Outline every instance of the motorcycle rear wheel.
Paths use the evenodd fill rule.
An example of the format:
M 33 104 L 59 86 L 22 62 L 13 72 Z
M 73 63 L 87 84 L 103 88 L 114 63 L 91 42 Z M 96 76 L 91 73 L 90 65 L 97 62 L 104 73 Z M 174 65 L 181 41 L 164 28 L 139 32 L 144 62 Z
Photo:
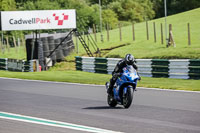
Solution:
M 117 105 L 117 101 L 113 98 L 114 97 L 108 94 L 107 98 L 107 102 L 110 107 L 115 107 Z
M 133 94 L 134 92 L 132 87 L 128 87 L 127 89 L 127 93 L 125 94 L 123 94 L 123 99 L 122 103 L 124 107 L 125 108 L 129 108 L 132 102 L 133 98 Z

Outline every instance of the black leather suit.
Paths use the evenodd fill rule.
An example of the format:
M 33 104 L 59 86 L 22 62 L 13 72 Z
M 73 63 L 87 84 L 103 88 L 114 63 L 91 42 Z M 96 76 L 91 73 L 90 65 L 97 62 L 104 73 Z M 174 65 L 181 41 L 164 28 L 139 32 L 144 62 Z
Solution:
M 126 62 L 125 64 L 125 59 L 123 59 L 119 61 L 114 69 L 114 71 L 112 73 L 112 78 L 110 80 L 110 84 L 108 89 L 108 93 L 110 94 L 113 87 L 120 73 L 122 73 L 123 68 L 127 66 Z M 138 68 L 135 61 L 134 61 L 132 65 L 134 69 L 138 70 Z

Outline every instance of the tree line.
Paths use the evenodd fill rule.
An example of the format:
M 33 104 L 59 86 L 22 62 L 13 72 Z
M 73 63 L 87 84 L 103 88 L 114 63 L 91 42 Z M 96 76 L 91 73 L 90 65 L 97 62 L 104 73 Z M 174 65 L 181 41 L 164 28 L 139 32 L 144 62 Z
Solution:
M 156 18 L 163 17 L 164 15 L 164 0 L 101 0 L 102 10 L 102 16 L 103 24 L 105 25 L 109 24 L 111 28 L 115 28 L 116 24 L 120 21 L 131 22 L 135 23 Z M 42 10 L 65 9 L 76 9 L 78 19 L 80 19 L 82 23 L 77 23 L 78 27 L 92 27 L 94 23 L 95 25 L 99 25 L 99 0 L 0 0 L 0 11 L 6 11 L 29 10 Z M 168 15 L 170 15 L 200 7 L 200 0 L 167 0 Z

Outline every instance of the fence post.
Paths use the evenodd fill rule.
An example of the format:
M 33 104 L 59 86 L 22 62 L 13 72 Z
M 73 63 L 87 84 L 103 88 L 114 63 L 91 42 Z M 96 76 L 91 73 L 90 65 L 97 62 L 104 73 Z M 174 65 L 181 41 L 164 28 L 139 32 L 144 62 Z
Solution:
M 175 48 L 176 46 L 173 36 L 172 29 L 172 24 L 169 24 L 169 40 L 167 46 L 168 47 L 171 45 L 173 45 Z
M 24 46 L 24 50 L 26 53 L 26 46 L 24 38 L 23 37 L 21 38 L 22 44 L 23 48 Z
M 109 26 L 107 22 L 107 28 L 106 26 L 107 32 L 107 41 L 109 41 Z
M 191 41 L 190 30 L 190 23 L 188 23 L 188 45 L 191 45 Z
M 173 25 L 169 24 L 169 38 L 167 46 L 168 48 L 171 44 L 171 36 L 172 26 Z
M 96 26 L 97 25 L 93 24 L 93 31 L 95 39 L 96 43 L 97 41 L 96 30 Z
M 122 41 L 122 37 L 121 28 L 121 24 L 119 22 L 119 29 L 120 37 L 120 41 Z
M 4 50 L 3 40 L 0 39 L 1 42 L 0 43 L 1 48 L 0 50 L 4 55 L 4 52 L 5 48 Z
M 6 38 L 6 43 L 8 51 L 9 53 L 9 44 L 8 35 Z
M 78 38 L 79 37 L 75 36 L 76 40 L 76 51 L 77 49 L 76 53 L 79 54 L 79 47 L 78 42 Z
M 13 41 L 16 52 L 18 52 L 17 49 L 16 40 L 14 36 L 13 37 Z
M 5 66 L 6 64 L 5 69 L 8 70 L 8 58 L 5 58 Z
M 19 37 L 17 39 L 17 45 L 20 49 L 21 43 L 21 41 Z
M 132 23 L 132 27 L 133 37 L 133 41 L 135 41 L 135 34 L 134 23 Z
M 154 41 L 156 44 L 156 29 L 155 22 L 153 22 L 154 34 Z
M 146 21 L 146 28 L 147 36 L 147 40 L 149 40 L 149 34 L 148 25 L 148 21 Z
M 161 44 L 165 43 L 163 41 L 163 26 L 161 22 Z

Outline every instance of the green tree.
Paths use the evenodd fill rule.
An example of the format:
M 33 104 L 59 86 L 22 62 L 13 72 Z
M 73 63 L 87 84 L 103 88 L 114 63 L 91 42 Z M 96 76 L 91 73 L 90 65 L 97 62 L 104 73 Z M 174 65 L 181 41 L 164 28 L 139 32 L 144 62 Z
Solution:
M 151 1 L 153 5 L 153 9 L 155 12 L 155 17 L 158 18 L 164 16 L 164 10 L 163 5 L 164 7 L 164 2 L 163 1 L 165 0 L 151 0 Z
M 1 10 L 4 11 L 12 11 L 16 10 L 16 4 L 15 0 L 1 0 Z
M 60 8 L 58 3 L 56 1 L 44 0 L 39 0 L 35 2 L 35 5 L 36 9 L 41 10 L 50 10 L 59 9 Z
M 104 7 L 105 7 L 111 3 L 114 2 L 119 1 L 121 0 L 100 0 L 101 1 L 101 5 Z M 87 0 L 89 2 L 87 3 L 94 4 L 99 4 L 99 0 Z
M 117 16 L 115 12 L 109 9 L 105 9 L 107 10 L 103 10 L 102 14 L 103 24 L 105 25 L 109 24 L 110 28 L 114 28 L 115 26 L 118 22 Z
M 144 18 L 151 19 L 155 16 L 155 12 L 153 10 L 153 5 L 151 1 L 149 0 L 123 0 L 119 1 L 113 2 L 109 5 L 109 8 L 113 10 L 118 16 L 118 20 L 140 22 L 144 20 Z
M 200 7 L 200 1 L 198 0 L 166 0 L 167 4 L 167 14 L 170 15 L 186 11 L 196 8 Z M 163 17 L 164 15 L 164 0 L 151 0 L 153 4 L 153 8 L 156 13 L 156 18 Z
M 21 10 L 36 10 L 36 8 L 35 3 L 31 1 L 28 1 L 22 5 L 20 9 Z
M 144 10 L 143 15 L 144 18 L 145 16 L 145 19 L 153 19 L 155 16 L 155 11 L 153 9 L 153 3 L 149 0 L 138 0 L 136 1 L 141 2 L 141 6 L 142 6 Z
M 117 15 L 119 20 L 121 20 L 122 14 L 120 13 L 122 13 L 124 9 L 122 7 L 120 2 L 116 1 L 117 2 L 111 2 L 113 3 L 109 4 L 109 9 L 112 9 Z
M 56 2 L 58 5 L 59 9 L 76 9 L 77 21 L 77 26 L 81 31 L 85 30 L 86 31 L 90 26 L 91 28 L 93 24 L 98 22 L 99 18 L 98 19 L 98 14 L 97 9 L 98 11 L 98 6 L 96 5 L 91 5 L 89 6 L 88 2 L 84 0 L 57 0 Z M 55 8 L 56 7 L 52 8 L 55 9 Z M 50 0 L 52 1 L 54 0 Z

